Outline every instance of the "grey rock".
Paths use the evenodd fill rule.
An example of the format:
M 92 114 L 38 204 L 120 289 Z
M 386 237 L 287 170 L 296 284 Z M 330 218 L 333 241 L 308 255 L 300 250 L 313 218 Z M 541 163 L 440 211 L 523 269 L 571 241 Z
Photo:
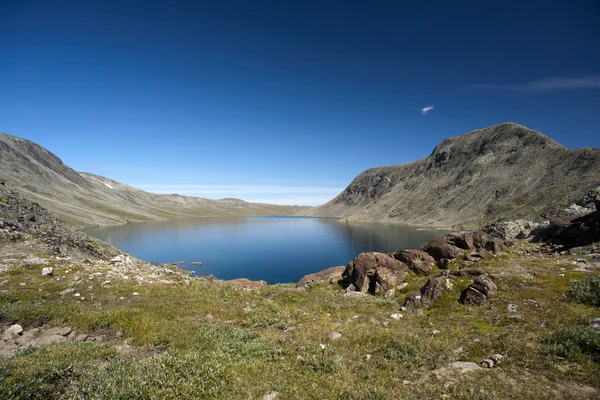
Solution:
M 330 340 L 335 340 L 333 341 L 340 339 L 342 336 L 342 334 L 338 332 L 334 331 L 330 332 L 329 332 L 328 336 Z
M 86 341 L 86 340 L 88 337 L 88 335 L 86 334 L 80 334 L 76 336 L 74 340 L 77 342 L 81 342 Z
M 32 344 L 39 346 L 47 345 L 47 344 L 59 342 L 63 342 L 68 340 L 67 338 L 61 335 L 57 334 L 53 334 L 48 336 L 43 336 L 33 341 Z
M 72 332 L 70 327 L 53 327 L 55 328 L 50 328 L 42 332 L 40 336 L 42 338 L 55 335 L 65 336 Z
M 275 400 L 279 395 L 280 394 L 276 391 L 273 391 L 266 394 L 262 397 L 262 400 Z
M 42 276 L 44 276 L 51 277 L 53 274 L 53 268 L 51 267 L 46 267 L 42 269 Z
M 507 308 L 509 312 L 513 312 L 513 313 L 517 312 L 518 308 L 518 306 L 514 304 L 509 304 L 507 307 Z
M 595 318 L 590 321 L 590 325 L 591 327 L 596 329 L 600 329 L 600 318 Z
M 485 368 L 494 368 L 494 360 L 490 359 L 484 359 L 482 362 L 482 366 Z
M 2 335 L 1 339 L 5 341 L 14 340 L 19 337 L 19 334 L 23 332 L 23 327 L 22 329 L 21 325 L 15 324 L 6 329 Z
M 68 288 L 64 290 L 59 292 L 59 294 L 63 296 L 67 294 L 74 293 L 75 291 L 75 289 L 73 288 Z
M 456 361 L 458 362 L 453 362 L 448 364 L 448 367 L 454 369 L 458 369 L 464 371 L 477 371 L 482 369 L 479 365 L 473 362 L 466 362 Z

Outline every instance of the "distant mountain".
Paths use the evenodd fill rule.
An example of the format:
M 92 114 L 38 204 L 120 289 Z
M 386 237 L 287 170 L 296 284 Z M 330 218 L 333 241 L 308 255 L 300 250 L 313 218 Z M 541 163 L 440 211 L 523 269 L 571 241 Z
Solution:
M 481 225 L 502 218 L 528 217 L 532 219 L 555 215 L 560 210 L 582 198 L 590 190 L 600 186 L 600 149 L 589 148 L 569 150 L 541 133 L 514 123 L 504 123 L 455 137 L 448 138 L 438 145 L 428 157 L 408 164 L 369 169 L 357 176 L 343 192 L 324 205 L 308 210 L 307 215 L 319 216 L 344 217 L 349 220 L 392 220 L 410 224 L 447 226 L 460 225 Z
M 186 196 L 149 193 L 104 177 L 87 173 L 78 173 L 66 165 L 56 156 L 44 148 L 30 141 L 6 134 L 0 133 L 0 180 L 5 181 L 9 187 L 13 188 L 57 214 L 62 220 L 78 226 L 91 225 L 105 225 L 166 219 L 188 216 L 249 216 L 272 215 L 291 215 L 310 207 L 284 206 L 248 202 L 237 199 L 228 199 L 214 200 Z

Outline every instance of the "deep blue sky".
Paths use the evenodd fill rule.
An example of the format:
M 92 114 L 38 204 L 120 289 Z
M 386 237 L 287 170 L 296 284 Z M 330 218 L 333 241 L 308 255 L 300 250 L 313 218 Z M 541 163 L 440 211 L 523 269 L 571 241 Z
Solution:
M 444 138 L 510 120 L 537 129 L 568 147 L 600 147 L 600 4 L 598 0 L 544 1 L 213 1 L 0 1 L 0 130 L 44 145 L 76 170 L 91 172 L 154 191 L 288 203 L 319 204 L 332 197 L 363 170 L 373 166 L 400 164 L 424 157 Z M 433 105 L 425 115 L 421 109 Z

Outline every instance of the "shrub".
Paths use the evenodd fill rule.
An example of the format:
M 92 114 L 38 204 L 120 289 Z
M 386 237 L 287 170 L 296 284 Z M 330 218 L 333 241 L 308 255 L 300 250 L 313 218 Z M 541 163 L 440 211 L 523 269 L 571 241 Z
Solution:
M 589 355 L 595 362 L 600 362 L 600 330 L 590 327 L 563 327 L 553 332 L 547 343 L 549 347 L 550 352 L 558 356 L 570 358 L 577 358 L 583 355 Z
M 570 282 L 569 287 L 567 292 L 567 296 L 572 299 L 586 304 L 590 304 L 595 306 L 600 307 L 600 274 L 598 274 L 589 276 L 584 279 Z

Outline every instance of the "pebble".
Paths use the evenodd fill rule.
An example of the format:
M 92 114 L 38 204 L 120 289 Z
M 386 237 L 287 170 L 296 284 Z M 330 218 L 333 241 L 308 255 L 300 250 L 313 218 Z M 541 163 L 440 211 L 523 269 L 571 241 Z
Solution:
M 53 274 L 53 268 L 51 267 L 44 267 L 42 270 L 42 276 L 46 276 L 51 277 Z
M 509 304 L 507 307 L 508 311 L 513 312 L 517 312 L 518 308 L 518 306 L 514 304 Z
M 272 391 L 266 394 L 262 397 L 262 400 L 272 400 L 276 399 L 279 395 L 280 394 L 276 391 Z
M 454 382 L 450 381 L 446 381 L 443 386 L 446 389 L 448 389 L 452 387 L 453 385 L 454 387 Z
M 367 354 L 365 357 L 365 361 L 370 361 L 372 357 L 372 356 L 371 354 Z
M 337 340 L 341 338 L 342 336 L 342 334 L 338 332 L 334 331 L 333 331 L 329 333 L 328 336 L 330 340 Z
M 590 325 L 591 327 L 596 329 L 600 329 L 600 318 L 595 318 L 590 321 Z
M 74 293 L 75 291 L 75 289 L 73 288 L 69 288 L 64 290 L 58 293 L 62 296 L 63 296 L 67 294 Z
M 484 359 L 482 362 L 482 366 L 485 368 L 493 368 L 494 366 L 494 360 L 490 359 Z
M 137 296 L 140 294 L 137 292 L 133 292 L 132 294 L 133 296 Z
M 401 319 L 403 318 L 403 314 L 399 313 L 394 313 L 390 315 L 391 318 L 397 320 Z
M 440 333 L 440 331 L 436 329 L 435 329 L 432 331 L 433 335 L 436 335 Z

